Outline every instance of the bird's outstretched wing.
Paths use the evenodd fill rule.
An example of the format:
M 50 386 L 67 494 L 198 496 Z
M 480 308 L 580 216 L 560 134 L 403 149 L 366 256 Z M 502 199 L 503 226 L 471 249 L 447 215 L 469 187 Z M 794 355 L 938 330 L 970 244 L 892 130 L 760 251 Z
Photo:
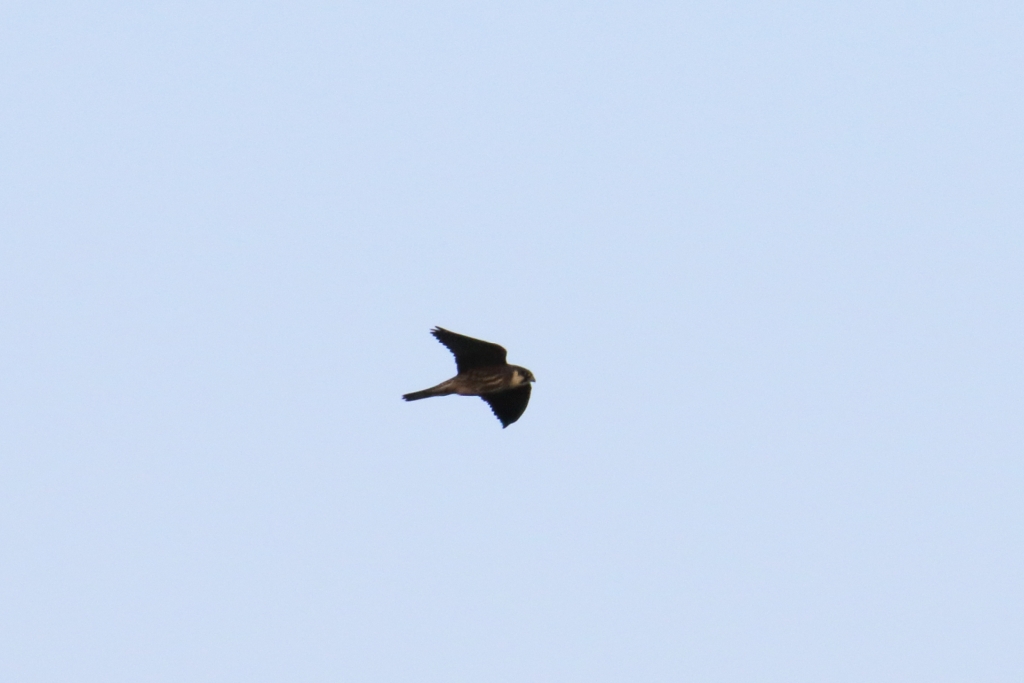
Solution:
M 488 403 L 492 411 L 501 422 L 504 428 L 518 420 L 526 410 L 531 394 L 531 384 L 526 384 L 517 388 L 501 392 L 481 396 L 482 399 Z
M 506 349 L 496 344 L 476 339 L 452 332 L 436 326 L 432 331 L 433 336 L 451 351 L 455 357 L 458 372 L 460 373 L 477 368 L 499 365 L 504 365 L 506 361 Z

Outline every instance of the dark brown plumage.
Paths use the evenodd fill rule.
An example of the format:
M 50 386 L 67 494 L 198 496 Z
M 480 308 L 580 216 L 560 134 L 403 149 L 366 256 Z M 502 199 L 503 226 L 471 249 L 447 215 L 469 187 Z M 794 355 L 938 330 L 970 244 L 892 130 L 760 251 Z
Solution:
M 531 393 L 531 382 L 536 381 L 531 371 L 519 366 L 511 365 L 506 362 L 506 350 L 499 345 L 465 336 L 437 327 L 431 333 L 455 355 L 458 374 L 454 377 L 428 389 L 403 395 L 404 400 L 413 401 L 435 396 L 451 395 L 478 396 L 488 403 L 492 411 L 501 422 L 504 428 L 518 420 L 526 409 Z

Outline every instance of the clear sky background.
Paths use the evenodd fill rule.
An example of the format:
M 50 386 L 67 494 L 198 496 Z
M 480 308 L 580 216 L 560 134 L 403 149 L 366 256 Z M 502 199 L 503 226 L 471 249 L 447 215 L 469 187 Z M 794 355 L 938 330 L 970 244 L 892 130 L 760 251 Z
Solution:
M 8 2 L 0 10 L 0 675 L 11 682 L 537 681 L 868 682 L 1024 681 L 1024 5 L 1018 2 L 688 3 Z M 501 344 L 538 378 L 527 413 L 505 431 L 480 400 L 454 397 L 405 404 L 399 397 L 453 375 L 451 355 L 427 333 L 434 324 Z

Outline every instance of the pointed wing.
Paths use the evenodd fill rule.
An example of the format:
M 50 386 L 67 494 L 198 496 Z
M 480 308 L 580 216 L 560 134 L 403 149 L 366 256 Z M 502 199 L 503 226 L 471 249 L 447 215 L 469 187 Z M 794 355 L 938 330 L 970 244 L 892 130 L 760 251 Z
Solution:
M 504 428 L 518 420 L 526 410 L 531 394 L 531 384 L 526 384 L 520 387 L 502 392 L 484 395 L 480 397 L 489 404 L 493 413 L 501 422 Z
M 506 364 L 506 349 L 496 344 L 472 338 L 437 327 L 431 333 L 454 354 L 459 373 L 476 368 Z

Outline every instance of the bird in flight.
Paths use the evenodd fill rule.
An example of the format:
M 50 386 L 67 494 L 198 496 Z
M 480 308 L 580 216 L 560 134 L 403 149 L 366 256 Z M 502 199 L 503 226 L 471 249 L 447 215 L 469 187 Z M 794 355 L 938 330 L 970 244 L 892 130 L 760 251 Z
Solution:
M 457 367 L 457 375 L 433 387 L 403 395 L 404 400 L 413 401 L 435 396 L 456 394 L 466 396 L 478 396 L 488 403 L 492 411 L 504 428 L 518 420 L 526 409 L 531 393 L 531 383 L 536 380 L 529 369 L 506 363 L 506 349 L 496 344 L 469 337 L 436 326 L 430 333 L 453 353 Z

